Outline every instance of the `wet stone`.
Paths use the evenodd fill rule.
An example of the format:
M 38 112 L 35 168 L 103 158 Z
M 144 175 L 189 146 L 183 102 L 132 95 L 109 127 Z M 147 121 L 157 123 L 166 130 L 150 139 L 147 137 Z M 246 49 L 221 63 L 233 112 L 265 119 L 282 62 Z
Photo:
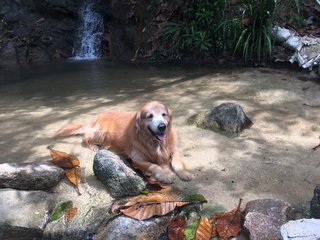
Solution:
M 147 184 L 145 180 L 137 174 L 134 170 L 127 166 L 121 158 L 117 155 L 107 150 L 100 150 L 94 157 L 93 169 L 94 173 L 97 177 L 104 185 L 107 189 L 111 196 L 116 197 L 128 196 L 137 195 L 141 193 L 145 188 Z
M 290 205 L 282 200 L 274 199 L 258 199 L 247 203 L 245 211 L 245 219 L 244 226 L 245 230 L 249 233 L 249 238 L 252 240 L 261 240 L 280 239 L 280 227 L 289 220 L 287 218 L 287 213 L 289 210 Z
M 247 116 L 240 105 L 233 103 L 224 103 L 208 111 L 197 114 L 189 118 L 187 121 L 190 124 L 196 124 L 199 128 L 209 129 L 221 133 L 225 135 L 229 135 L 233 136 L 238 134 L 246 128 L 249 128 L 253 123 Z
M 37 190 L 50 188 L 57 185 L 64 176 L 64 170 L 61 168 L 49 163 L 39 162 L 34 162 L 32 163 L 6 163 L 0 164 L 0 187 L 5 188 L 9 188 L 25 190 Z
M 171 216 L 165 216 L 157 218 L 153 218 L 146 220 L 142 221 L 134 219 L 122 215 L 115 218 L 109 222 L 105 225 L 100 227 L 97 234 L 93 239 L 100 240 L 111 240 L 118 239 L 116 240 L 138 239 L 159 240 L 165 232 L 168 225 L 171 219 Z
M 310 214 L 311 218 L 313 218 L 320 219 L 320 185 L 319 185 L 315 187 L 314 191 L 314 195 L 310 203 Z
M 10 189 L 0 189 L 0 239 L 42 239 L 44 225 L 48 216 L 48 209 L 53 208 L 55 201 L 51 195 L 42 191 L 26 191 Z

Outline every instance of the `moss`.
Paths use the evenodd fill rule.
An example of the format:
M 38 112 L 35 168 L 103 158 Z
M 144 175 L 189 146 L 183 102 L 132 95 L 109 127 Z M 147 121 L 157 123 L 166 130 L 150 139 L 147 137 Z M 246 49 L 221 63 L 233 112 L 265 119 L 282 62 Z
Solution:
M 225 129 L 221 128 L 221 126 L 215 121 L 208 121 L 208 111 L 204 111 L 206 112 L 201 112 L 190 117 L 186 120 L 186 123 L 189 125 L 195 125 L 200 128 L 210 130 L 219 133 L 228 137 L 232 137 L 239 136 L 237 135 L 239 134 L 228 131 Z

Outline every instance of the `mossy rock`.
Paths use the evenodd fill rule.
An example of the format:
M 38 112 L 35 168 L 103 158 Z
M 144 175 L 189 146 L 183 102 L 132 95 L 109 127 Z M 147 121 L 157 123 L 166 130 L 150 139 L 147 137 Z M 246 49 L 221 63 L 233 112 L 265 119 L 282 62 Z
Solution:
M 195 125 L 200 128 L 204 129 L 208 129 L 230 137 L 239 135 L 238 134 L 246 128 L 249 128 L 253 124 L 251 120 L 247 117 L 240 105 L 233 103 L 224 103 L 210 110 L 198 113 L 194 115 L 187 119 L 187 124 L 191 125 Z

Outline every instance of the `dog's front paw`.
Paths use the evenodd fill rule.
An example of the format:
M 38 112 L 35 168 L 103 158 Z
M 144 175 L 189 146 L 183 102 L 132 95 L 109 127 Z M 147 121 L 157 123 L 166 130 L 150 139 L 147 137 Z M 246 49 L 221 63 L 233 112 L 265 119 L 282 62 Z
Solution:
M 177 176 L 182 180 L 185 181 L 190 181 L 192 179 L 192 175 L 187 171 L 186 170 L 182 170 L 180 171 L 176 171 Z
M 162 173 L 158 173 L 153 176 L 153 178 L 157 181 L 161 182 L 162 183 L 169 184 L 175 182 L 173 181 L 174 177 L 173 174 L 169 172 L 160 172 Z

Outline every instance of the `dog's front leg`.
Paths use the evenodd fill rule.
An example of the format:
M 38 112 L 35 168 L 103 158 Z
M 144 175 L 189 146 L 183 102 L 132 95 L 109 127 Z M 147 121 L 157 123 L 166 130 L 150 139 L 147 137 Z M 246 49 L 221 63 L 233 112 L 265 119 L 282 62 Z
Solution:
M 140 154 L 134 153 L 131 157 L 132 160 L 136 168 L 137 168 L 142 171 L 144 175 L 149 176 L 151 176 L 155 180 L 164 183 L 171 183 L 173 182 L 173 178 L 172 174 L 169 170 L 165 171 L 162 167 L 158 165 L 145 160 L 145 157 Z
M 172 157 L 171 165 L 173 170 L 181 180 L 186 181 L 187 181 L 191 180 L 192 176 L 191 175 L 186 169 L 186 167 L 184 163 L 181 159 L 178 152 L 175 152 Z

